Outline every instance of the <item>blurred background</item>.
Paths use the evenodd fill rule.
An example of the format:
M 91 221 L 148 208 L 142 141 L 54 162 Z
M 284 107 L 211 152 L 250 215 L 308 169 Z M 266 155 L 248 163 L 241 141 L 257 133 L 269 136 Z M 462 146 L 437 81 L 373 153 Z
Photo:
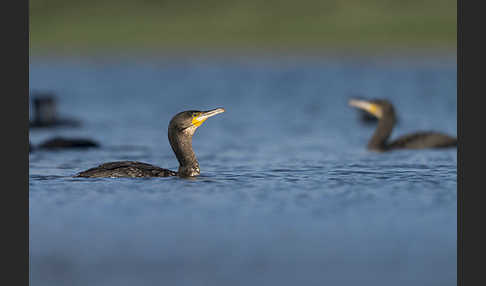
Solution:
M 297 53 L 305 51 L 318 52 L 366 51 L 376 53 L 387 51 L 426 49 L 430 52 L 454 52 L 456 47 L 456 1 L 450 0 L 307 0 L 298 1 L 286 0 L 259 1 L 255 0 L 209 0 L 205 1 L 189 0 L 139 0 L 97 0 L 76 1 L 72 0 L 31 0 L 30 5 L 30 35 L 31 53 L 64 53 L 71 54 L 91 52 L 148 51 L 159 53 L 170 51 L 182 51 L 197 52 L 202 50 L 215 53 L 222 52 L 232 53 L 254 51 L 292 51 Z
M 416 131 L 430 130 L 457 136 L 456 1 L 448 0 L 199 0 L 77 0 L 31 0 L 29 87 L 31 91 L 29 177 L 29 266 L 31 285 L 284 285 L 456 285 L 457 150 L 407 150 L 378 154 L 365 148 L 376 127 L 376 121 L 365 119 L 347 103 L 351 97 L 390 99 L 399 118 L 390 139 Z M 175 178 L 131 179 L 96 179 L 72 178 L 76 173 L 111 161 L 136 160 L 177 171 L 178 163 L 167 140 L 167 126 L 173 115 L 184 110 L 207 110 L 223 106 L 227 111 L 207 120 L 194 135 L 193 145 L 202 173 L 195 181 Z

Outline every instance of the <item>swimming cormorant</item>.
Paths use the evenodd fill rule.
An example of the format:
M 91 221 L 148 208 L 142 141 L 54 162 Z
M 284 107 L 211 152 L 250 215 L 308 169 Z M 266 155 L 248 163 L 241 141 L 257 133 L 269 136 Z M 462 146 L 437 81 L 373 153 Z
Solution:
M 208 118 L 225 111 L 222 107 L 207 111 L 195 111 L 193 110 L 180 112 L 173 117 L 170 122 L 168 128 L 168 138 L 171 146 L 180 164 L 177 172 L 140 162 L 134 161 L 123 161 L 106 163 L 79 173 L 74 177 L 155 177 L 166 177 L 170 176 L 191 177 L 196 176 L 200 174 L 199 164 L 192 148 L 192 137 L 199 126 Z
M 66 118 L 60 118 L 57 113 L 57 105 L 56 98 L 53 93 L 45 92 L 40 93 L 38 92 L 33 94 L 33 110 L 34 116 L 33 120 L 29 124 L 30 128 L 41 128 L 62 126 L 75 127 L 80 126 L 80 122 L 74 119 Z
M 372 100 L 350 99 L 349 105 L 366 111 L 378 118 L 378 125 L 372 137 L 369 141 L 367 147 L 370 150 L 382 152 L 397 149 L 413 149 L 436 148 L 440 148 L 453 147 L 457 146 L 457 139 L 448 135 L 436 132 L 427 131 L 423 132 L 419 132 L 402 136 L 388 143 L 388 139 L 391 134 L 396 121 L 395 111 L 393 105 L 387 100 L 382 99 Z
M 53 137 L 55 138 L 49 139 L 38 145 L 37 149 L 47 149 L 51 150 L 58 149 L 75 149 L 94 148 L 98 148 L 99 144 L 93 140 L 82 138 L 71 138 L 57 137 Z

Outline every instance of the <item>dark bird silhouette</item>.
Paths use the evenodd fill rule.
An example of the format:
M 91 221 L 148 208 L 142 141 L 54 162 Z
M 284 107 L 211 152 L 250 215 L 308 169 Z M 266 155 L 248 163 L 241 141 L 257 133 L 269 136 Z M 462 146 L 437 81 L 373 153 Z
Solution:
M 59 137 L 55 137 L 45 141 L 37 146 L 36 149 L 47 149 L 51 150 L 68 149 L 76 149 L 95 148 L 99 148 L 100 144 L 90 139 L 80 138 L 69 138 Z
M 79 121 L 74 119 L 68 118 L 63 118 L 58 116 L 57 111 L 57 102 L 56 98 L 53 93 L 45 92 L 41 93 L 37 92 L 32 95 L 33 99 L 33 114 L 34 112 L 33 120 L 30 121 L 29 128 L 47 128 L 63 126 L 72 127 L 77 127 L 81 125 Z

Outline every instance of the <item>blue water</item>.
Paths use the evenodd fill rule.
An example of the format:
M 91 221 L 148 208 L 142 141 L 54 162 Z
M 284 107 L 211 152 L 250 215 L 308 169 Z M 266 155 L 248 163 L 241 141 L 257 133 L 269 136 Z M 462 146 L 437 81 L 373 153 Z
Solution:
M 83 120 L 83 127 L 75 129 L 30 130 L 30 140 L 35 145 L 56 135 L 91 138 L 101 143 L 102 148 L 80 151 L 35 151 L 30 154 L 29 229 L 31 285 L 405 285 L 456 285 L 456 206 L 457 162 L 456 149 L 399 151 L 382 154 L 367 151 L 365 146 L 375 127 L 361 123 L 355 110 L 347 106 L 347 98 L 356 95 L 372 98 L 389 98 L 395 105 L 400 120 L 391 137 L 420 130 L 433 130 L 456 135 L 456 58 L 260 58 L 136 58 L 33 58 L 30 64 L 30 90 L 53 90 L 59 97 L 59 114 Z M 208 119 L 196 132 L 192 142 L 201 167 L 201 176 L 193 180 L 174 178 L 122 179 L 82 179 L 71 177 L 76 173 L 104 162 L 123 160 L 136 160 L 175 170 L 179 167 L 166 138 L 169 119 L 180 111 L 191 109 L 206 110 L 223 106 L 227 112 Z

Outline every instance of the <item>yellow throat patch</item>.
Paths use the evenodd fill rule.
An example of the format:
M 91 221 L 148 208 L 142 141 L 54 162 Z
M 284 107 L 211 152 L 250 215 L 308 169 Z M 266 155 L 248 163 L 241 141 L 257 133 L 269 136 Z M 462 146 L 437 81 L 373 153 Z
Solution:
M 204 118 L 200 119 L 199 120 L 200 114 L 196 114 L 198 115 L 193 116 L 192 120 L 192 124 L 196 126 L 197 127 L 198 127 L 208 118 Z
M 378 105 L 374 104 L 370 104 L 368 109 L 368 113 L 369 112 L 374 115 L 378 118 L 381 118 L 382 116 L 382 111 L 380 107 Z

